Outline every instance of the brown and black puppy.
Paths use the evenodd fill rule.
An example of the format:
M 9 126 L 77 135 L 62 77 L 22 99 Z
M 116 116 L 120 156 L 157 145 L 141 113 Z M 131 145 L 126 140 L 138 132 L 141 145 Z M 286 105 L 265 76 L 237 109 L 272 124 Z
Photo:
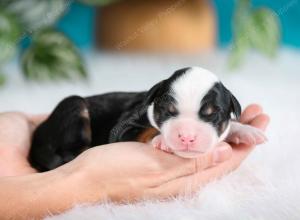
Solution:
M 183 157 L 195 157 L 213 148 L 219 142 L 225 140 L 248 144 L 259 144 L 266 140 L 264 134 L 259 130 L 250 126 L 240 124 L 232 119 L 238 119 L 241 113 L 240 104 L 230 91 L 226 89 L 216 76 L 207 70 L 197 67 L 192 67 L 176 71 L 171 77 L 156 84 L 148 92 L 118 92 L 83 98 L 78 96 L 74 96 L 64 99 L 56 108 L 47 120 L 38 127 L 34 133 L 29 158 L 32 165 L 40 171 L 45 171 L 53 169 L 73 159 L 83 151 L 91 147 L 104 144 L 123 141 L 138 141 L 147 142 L 152 140 L 152 144 L 156 147 Z

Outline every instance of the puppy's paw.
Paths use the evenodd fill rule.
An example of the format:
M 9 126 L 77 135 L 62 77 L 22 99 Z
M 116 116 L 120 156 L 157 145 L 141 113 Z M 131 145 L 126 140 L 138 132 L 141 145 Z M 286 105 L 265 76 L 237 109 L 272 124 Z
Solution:
M 165 143 L 163 139 L 162 135 L 158 135 L 154 137 L 151 142 L 153 147 L 157 149 L 159 149 L 169 153 L 173 152 Z
M 258 145 L 266 142 L 268 140 L 267 139 L 263 131 L 254 127 L 248 125 L 244 125 L 236 122 L 233 123 L 228 136 L 225 140 L 231 143 L 238 144 L 254 145 Z

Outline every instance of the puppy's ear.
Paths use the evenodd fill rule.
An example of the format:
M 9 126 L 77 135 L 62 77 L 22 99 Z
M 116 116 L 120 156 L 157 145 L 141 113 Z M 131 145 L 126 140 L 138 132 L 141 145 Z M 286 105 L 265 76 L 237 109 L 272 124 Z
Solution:
M 165 80 L 162 81 L 156 84 L 148 91 L 146 95 L 145 104 L 149 105 L 153 102 L 156 97 L 158 97 L 161 92 L 161 90 L 165 82 Z
M 234 95 L 230 92 L 231 100 L 231 104 L 230 102 L 231 107 L 231 111 L 235 116 L 237 120 L 239 120 L 241 113 L 241 106 L 240 104 Z
M 230 113 L 233 113 L 236 119 L 239 120 L 241 113 L 241 106 L 239 102 L 233 94 L 221 83 L 219 84 L 223 87 L 225 94 L 229 96 L 230 100 Z

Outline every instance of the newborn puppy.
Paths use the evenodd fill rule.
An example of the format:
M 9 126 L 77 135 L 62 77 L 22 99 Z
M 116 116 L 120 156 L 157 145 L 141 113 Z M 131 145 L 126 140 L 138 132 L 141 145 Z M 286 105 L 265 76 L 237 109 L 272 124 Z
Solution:
M 207 70 L 198 67 L 194 67 L 177 71 L 174 75 L 156 85 L 150 92 L 148 99 L 149 106 L 147 110 L 148 119 L 153 127 L 160 131 L 160 135 L 156 136 L 152 141 L 154 146 L 163 150 L 173 152 L 178 155 L 184 157 L 194 157 L 211 149 L 218 143 L 224 140 L 235 143 L 256 144 L 263 143 L 266 139 L 262 131 L 250 126 L 241 124 L 231 119 L 239 119 L 241 112 L 241 106 L 233 94 L 228 90 L 224 86 L 215 75 Z
M 183 157 L 195 157 L 212 149 L 219 142 L 225 140 L 236 143 L 255 144 L 263 143 L 266 139 L 263 133 L 259 130 L 250 126 L 241 124 L 231 119 L 238 119 L 241 113 L 241 107 L 237 100 L 212 73 L 207 70 L 197 67 L 177 70 L 171 77 L 156 84 L 148 92 L 134 92 L 130 93 L 122 92 L 109 93 L 85 98 L 74 96 L 64 99 L 56 108 L 46 121 L 37 128 L 33 135 L 29 159 L 33 167 L 40 171 L 45 171 L 53 169 L 73 159 L 83 151 L 91 147 L 104 144 L 123 141 L 134 141 L 147 142 L 152 141 L 153 146 Z

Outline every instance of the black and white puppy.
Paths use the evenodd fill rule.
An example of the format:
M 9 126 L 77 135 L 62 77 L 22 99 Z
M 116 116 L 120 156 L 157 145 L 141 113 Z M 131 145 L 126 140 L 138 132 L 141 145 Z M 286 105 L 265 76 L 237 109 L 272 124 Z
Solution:
M 122 92 L 109 93 L 85 98 L 74 96 L 67 98 L 60 103 L 47 120 L 38 127 L 34 133 L 29 158 L 32 165 L 41 172 L 53 169 L 73 159 L 83 151 L 91 147 L 104 144 L 123 141 L 136 141 L 147 142 L 151 141 L 154 146 L 163 150 L 171 152 L 183 157 L 195 157 L 202 153 L 209 151 L 221 141 L 225 140 L 237 143 L 254 144 L 260 144 L 266 140 L 263 132 L 253 127 L 241 124 L 232 119 L 239 119 L 241 112 L 241 105 L 229 90 L 225 88 L 215 75 L 209 71 L 199 67 L 191 67 L 176 71 L 171 77 L 156 84 L 148 92 L 134 92 L 130 93 Z
M 152 126 L 160 131 L 160 135 L 156 136 L 152 141 L 154 146 L 163 150 L 173 152 L 178 155 L 184 157 L 194 157 L 211 149 L 218 143 L 224 140 L 237 143 L 256 144 L 264 142 L 266 139 L 262 131 L 250 126 L 244 125 L 230 119 L 239 119 L 241 112 L 241 107 L 238 101 L 232 93 L 226 89 L 216 76 L 209 71 L 205 69 L 197 67 L 193 67 L 177 71 L 176 73 L 167 80 L 163 81 L 153 88 L 154 92 L 150 97 L 151 101 L 147 111 L 149 120 Z

